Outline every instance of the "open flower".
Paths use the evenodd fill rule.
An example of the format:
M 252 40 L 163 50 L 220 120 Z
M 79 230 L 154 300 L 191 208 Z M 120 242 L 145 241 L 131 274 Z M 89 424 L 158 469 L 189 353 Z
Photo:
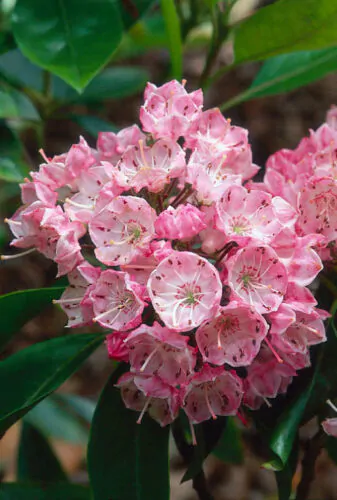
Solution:
M 190 252 L 175 252 L 160 262 L 156 269 L 152 272 L 148 281 L 148 291 L 154 308 L 168 328 L 181 331 L 191 330 L 216 313 L 219 307 L 222 293 L 222 286 L 218 272 L 213 265 L 206 260 Z

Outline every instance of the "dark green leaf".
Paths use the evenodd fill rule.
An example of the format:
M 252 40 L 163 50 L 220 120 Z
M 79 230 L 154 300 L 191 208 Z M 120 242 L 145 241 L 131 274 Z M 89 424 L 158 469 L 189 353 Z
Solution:
M 246 61 L 259 60 L 289 52 L 320 49 L 331 46 L 337 45 L 337 2 L 329 0 L 281 0 L 259 10 L 253 15 L 239 25 L 235 31 L 234 45 L 235 65 Z
M 19 481 L 46 482 L 67 481 L 67 477 L 59 461 L 47 440 L 36 428 L 27 422 L 23 422 L 21 433 L 21 438 L 19 444 L 17 467 L 17 478 Z
M 313 51 L 297 52 L 290 54 L 286 54 L 267 60 L 264 64 L 251 85 L 248 89 L 221 106 L 222 110 L 228 109 L 233 106 L 250 99 L 287 92 L 310 83 L 324 76 L 330 72 L 335 71 L 337 67 L 337 48 L 323 49 L 325 50 Z
M 23 153 L 22 146 L 16 134 L 7 126 L 3 120 L 0 120 L 0 179 L 10 182 L 20 182 L 29 172 L 28 166 L 23 162 L 22 157 Z
M 149 79 L 149 75 L 147 71 L 141 68 L 135 66 L 131 67 L 113 67 L 106 69 L 89 84 L 81 96 L 77 96 L 76 100 L 87 103 L 92 102 L 99 102 L 104 101 L 107 99 L 118 99 L 130 96 L 138 92 L 143 91 L 146 83 Z
M 129 29 L 148 9 L 153 3 L 154 5 L 154 0 L 118 0 L 119 7 L 123 23 L 125 29 Z
M 7 118 L 14 117 L 18 116 L 18 111 L 14 101 L 8 92 L 7 92 L 0 90 L 0 118 Z
M 105 121 L 100 118 L 94 116 L 78 115 L 71 115 L 71 119 L 80 126 L 93 137 L 97 138 L 99 132 L 113 132 L 117 133 L 119 129 L 111 123 Z
M 161 7 L 165 23 L 167 36 L 171 59 L 171 63 L 172 69 L 171 68 L 172 75 L 176 80 L 181 80 L 183 67 L 183 50 L 182 43 L 180 22 L 179 17 L 177 13 L 175 4 L 174 0 L 161 0 Z
M 63 484 L 44 485 L 42 486 L 27 485 L 18 483 L 2 483 L 0 489 L 0 500 L 77 500 L 91 500 L 91 493 L 89 489 L 81 486 L 67 483 Z
M 13 334 L 17 333 L 24 324 L 42 311 L 46 307 L 51 304 L 53 299 L 58 299 L 64 290 L 64 287 L 53 287 L 55 288 L 33 289 L 19 291 L 0 296 L 0 315 L 1 319 L 0 326 L 0 348 L 4 346 L 10 339 Z
M 66 379 L 70 377 L 98 346 L 102 343 L 104 336 L 96 334 L 72 334 L 36 344 L 17 352 L 0 363 L 0 384 L 2 391 L 0 414 L 0 435 L 16 421 L 29 411 L 35 405 L 60 386 Z
M 217 444 L 212 452 L 215 456 L 221 460 L 226 463 L 237 464 L 242 464 L 244 458 L 243 451 L 243 447 L 240 432 L 235 422 L 234 418 L 228 416 L 227 423 Z
M 28 97 L 23 93 L 13 89 L 8 93 L 14 102 L 16 108 L 17 116 L 23 119 L 35 121 L 41 119 L 36 109 Z
M 53 394 L 37 405 L 28 413 L 24 417 L 24 421 L 31 423 L 35 427 L 45 435 L 64 440 L 70 442 L 85 445 L 88 441 L 89 434 L 87 426 L 85 424 L 77 414 L 64 405 L 62 403 L 61 395 Z
M 12 27 L 15 38 L 24 55 L 33 62 L 59 76 L 80 92 L 108 60 L 120 41 L 122 33 L 122 23 L 118 7 L 115 0 L 109 0 L 98 2 L 94 0 L 48 0 L 48 9 L 44 0 L 17 0 L 12 16 Z
M 120 395 L 120 390 L 113 386 L 120 374 L 119 369 L 110 378 L 101 395 L 94 416 L 88 450 L 88 469 L 95 500 L 151 500 L 169 500 L 168 451 L 168 441 L 169 431 L 168 427 L 162 428 L 154 421 L 145 415 L 140 425 L 136 423 L 139 414 L 125 408 Z
M 278 500 L 290 500 L 292 492 L 292 481 L 297 467 L 298 459 L 298 454 L 299 450 L 298 443 L 296 443 L 296 446 L 294 446 L 291 454 L 288 461 L 283 470 L 275 472 L 276 479 L 278 490 Z

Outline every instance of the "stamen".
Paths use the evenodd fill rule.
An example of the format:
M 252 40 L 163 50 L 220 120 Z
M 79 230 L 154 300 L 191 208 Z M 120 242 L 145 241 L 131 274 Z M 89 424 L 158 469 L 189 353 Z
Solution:
M 262 398 L 265 402 L 267 405 L 269 409 L 270 407 L 271 409 L 272 405 L 266 397 L 262 397 Z
M 217 417 L 214 412 L 211 406 L 208 396 L 208 389 L 206 384 L 204 387 L 205 392 L 205 396 L 207 407 L 210 413 L 213 420 L 216 420 L 217 418 Z
M 46 162 L 46 163 L 50 163 L 50 161 L 46 155 L 46 154 L 42 148 L 39 151 L 39 152 L 42 157 Z
M 15 221 L 11 219 L 5 218 L 4 221 L 6 224 L 21 225 L 22 225 L 22 222 L 18 221 Z
M 119 305 L 111 309 L 100 314 L 94 318 L 93 317 L 93 322 L 96 322 L 103 317 L 117 310 L 121 311 L 124 307 L 124 305 L 122 304 Z
M 139 265 L 135 263 L 136 264 L 128 264 L 120 266 L 124 269 L 125 268 L 136 269 L 134 270 L 143 269 L 147 269 L 152 270 L 156 268 L 156 266 L 146 265 L 141 264 Z
M 245 427 L 248 427 L 248 422 L 246 418 L 244 416 L 239 410 L 236 415 Z
M 2 255 L 0 256 L 0 260 L 10 260 L 18 258 L 29 254 L 35 251 L 37 249 L 33 248 L 26 251 L 22 252 L 18 254 L 8 255 Z
M 140 151 L 142 162 L 143 160 L 143 166 L 146 168 L 150 168 L 147 162 L 144 151 L 143 140 L 139 140 L 138 142 L 139 142 Z
M 152 398 L 151 396 L 149 397 L 148 397 L 143 408 L 139 417 L 136 422 L 137 424 L 141 424 L 142 419 L 144 415 L 147 410 Z
M 270 342 L 266 337 L 264 340 L 275 357 L 279 363 L 283 363 L 284 362 L 282 358 L 281 358 L 273 347 Z
M 140 369 L 140 372 L 143 372 L 146 368 L 149 363 L 155 354 L 157 353 L 161 346 L 161 344 L 158 344 L 156 347 L 147 358 L 143 364 Z
M 337 414 L 337 407 L 333 404 L 331 400 L 327 400 L 326 402 Z
M 220 350 L 222 349 L 221 336 L 221 332 L 219 328 L 217 338 L 218 349 Z
M 79 203 L 74 201 L 69 198 L 67 198 L 66 197 L 65 202 L 69 203 L 69 204 L 79 208 L 88 209 L 94 209 L 95 205 L 88 205 Z
M 190 428 L 192 441 L 192 445 L 195 446 L 197 445 L 197 442 L 194 428 L 193 424 L 189 419 L 189 424 Z
M 64 299 L 52 300 L 52 303 L 55 304 L 66 304 L 70 303 L 81 302 L 83 299 L 83 297 L 78 297 L 76 298 L 68 299 Z

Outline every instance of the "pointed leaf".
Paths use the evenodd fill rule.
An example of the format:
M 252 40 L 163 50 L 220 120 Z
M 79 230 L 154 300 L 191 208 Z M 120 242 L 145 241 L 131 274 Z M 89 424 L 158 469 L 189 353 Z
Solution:
M 36 428 L 27 422 L 23 422 L 21 433 L 21 438 L 19 444 L 17 467 L 17 478 L 19 481 L 46 482 L 67 481 L 67 477 L 59 461 L 47 440 Z
M 0 435 L 4 433 L 9 427 L 49 394 L 59 387 L 66 379 L 70 377 L 90 355 L 103 342 L 104 336 L 96 334 L 72 334 L 36 344 L 20 351 L 9 357 L 0 363 L 0 384 L 2 391 L 0 414 Z
M 251 86 L 246 90 L 221 106 L 222 110 L 228 109 L 242 102 L 252 99 L 287 92 L 308 84 L 336 70 L 337 64 L 337 48 L 330 48 L 317 51 L 307 51 L 281 55 L 267 60 L 255 78 Z
M 0 315 L 1 319 L 0 326 L 0 349 L 9 341 L 13 334 L 17 333 L 24 324 L 38 314 L 43 311 L 44 308 L 51 304 L 53 299 L 58 299 L 64 290 L 64 287 L 56 287 L 52 288 L 36 289 L 23 290 L 0 296 Z
M 265 59 L 279 54 L 304 50 L 314 50 L 337 45 L 337 5 L 336 1 L 326 0 L 280 0 L 270 5 L 260 9 L 252 16 L 242 22 L 235 31 L 234 46 L 235 64 L 249 61 Z
M 180 80 L 182 76 L 183 64 L 183 52 L 180 21 L 177 12 L 174 0 L 161 0 L 161 8 L 164 19 L 171 59 L 171 69 L 172 77 L 178 80 Z
M 101 395 L 94 416 L 88 450 L 88 469 L 95 500 L 124 500 L 128 499 L 137 500 L 169 500 L 168 451 L 168 445 L 169 427 L 162 428 L 154 421 L 145 415 L 140 425 L 136 423 L 139 413 L 126 409 L 120 395 L 120 390 L 113 386 L 120 374 L 119 369 L 110 378 Z
M 79 485 L 64 483 L 39 486 L 41 485 L 33 485 L 21 483 L 2 483 L 0 489 L 0 500 L 61 500 L 91 500 L 91 493 L 89 489 Z
M 115 0 L 109 0 L 98 2 L 94 0 L 48 0 L 48 9 L 44 0 L 17 0 L 12 16 L 12 28 L 17 43 L 25 56 L 33 62 L 45 69 L 59 76 L 80 92 L 108 60 L 120 41 L 122 33 L 122 23 L 119 10 Z
M 227 423 L 217 444 L 212 452 L 215 456 L 221 460 L 226 463 L 237 464 L 242 464 L 244 459 L 243 448 L 240 432 L 237 426 L 233 417 L 228 417 Z

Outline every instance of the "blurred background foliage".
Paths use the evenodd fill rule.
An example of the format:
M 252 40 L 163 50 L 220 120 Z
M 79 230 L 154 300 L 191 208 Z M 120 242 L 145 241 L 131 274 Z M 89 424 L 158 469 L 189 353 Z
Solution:
M 19 184 L 40 162 L 38 152 L 42 147 L 48 156 L 66 151 L 81 133 L 94 146 L 99 131 L 115 131 L 136 121 L 142 93 L 147 80 L 160 84 L 172 78 L 188 78 L 187 88 L 203 87 L 207 107 L 218 106 L 251 131 L 256 163 L 262 164 L 270 153 L 283 146 L 293 147 L 309 126 L 318 126 L 323 120 L 328 104 L 337 98 L 337 80 L 334 75 L 325 88 L 325 94 L 312 92 L 293 106 L 291 98 L 272 102 L 270 96 L 285 95 L 337 71 L 337 0 L 63 0 L 0 0 L 0 213 L 10 215 L 19 204 Z M 24 271 L 15 262 L 1 272 L 0 323 L 0 346 L 5 359 L 0 367 L 0 383 L 5 389 L 0 414 L 0 435 L 22 418 L 15 470 L 16 483 L 3 483 L 0 487 L 0 500 L 89 499 L 92 493 L 85 487 L 71 482 L 51 443 L 54 439 L 80 446 L 82 462 L 97 399 L 93 397 L 104 384 L 112 365 L 106 363 L 102 336 L 83 334 L 61 338 L 63 319 L 49 304 L 63 291 L 64 282 L 54 282 L 54 267 L 40 258 L 28 257 Z M 311 468 L 323 446 L 333 461 L 337 462 L 337 444 L 319 433 L 312 439 L 310 424 L 306 434 L 299 436 L 299 426 L 316 415 L 322 420 L 327 414 L 325 399 L 337 397 L 335 302 L 337 295 L 336 280 L 334 275 L 319 285 L 320 306 L 334 313 L 328 327 L 329 344 L 314 350 L 314 366 L 300 374 L 286 397 L 278 398 L 271 412 L 267 408 L 252 416 L 260 434 L 249 433 L 230 418 L 216 430 L 206 425 L 197 426 L 198 446 L 190 453 L 188 470 L 183 478 L 200 482 L 203 462 L 209 453 L 235 468 L 246 462 L 243 441 L 259 452 L 259 463 L 264 460 L 265 469 L 276 470 L 279 500 L 295 498 L 293 491 L 302 477 L 297 464 L 305 449 Z M 95 499 L 104 500 L 111 492 L 109 471 L 122 463 L 138 473 L 131 482 L 122 470 L 115 482 L 113 500 L 159 500 L 169 498 L 169 485 L 162 457 L 167 451 L 167 436 L 158 434 L 156 466 L 153 471 L 146 467 L 150 452 L 148 443 L 155 430 L 146 419 L 140 430 L 124 408 L 112 412 L 111 403 L 116 394 L 110 383 L 105 387 L 96 410 L 89 449 L 89 468 Z M 5 226 L 0 224 L 0 251 L 8 250 L 9 235 Z M 144 485 L 155 479 L 161 485 L 161 496 L 152 496 Z M 171 498 L 195 498 L 182 487 L 172 490 Z M 112 454 L 108 445 L 116 448 L 116 463 L 112 460 L 102 469 L 102 455 L 107 461 Z M 322 500 L 336 499 L 332 489 L 326 490 L 321 486 Z M 65 382 L 84 363 L 78 382 Z M 264 498 L 276 498 L 273 486 L 264 490 Z M 241 499 L 237 486 L 234 495 L 217 498 Z M 93 362 L 85 361 L 100 344 Z M 77 483 L 87 484 L 87 477 L 75 477 Z M 66 390 L 52 394 L 64 382 Z M 12 337 L 23 328 L 24 336 Z M 141 458 L 131 455 L 135 449 Z M 68 392 L 81 392 L 81 397 Z

